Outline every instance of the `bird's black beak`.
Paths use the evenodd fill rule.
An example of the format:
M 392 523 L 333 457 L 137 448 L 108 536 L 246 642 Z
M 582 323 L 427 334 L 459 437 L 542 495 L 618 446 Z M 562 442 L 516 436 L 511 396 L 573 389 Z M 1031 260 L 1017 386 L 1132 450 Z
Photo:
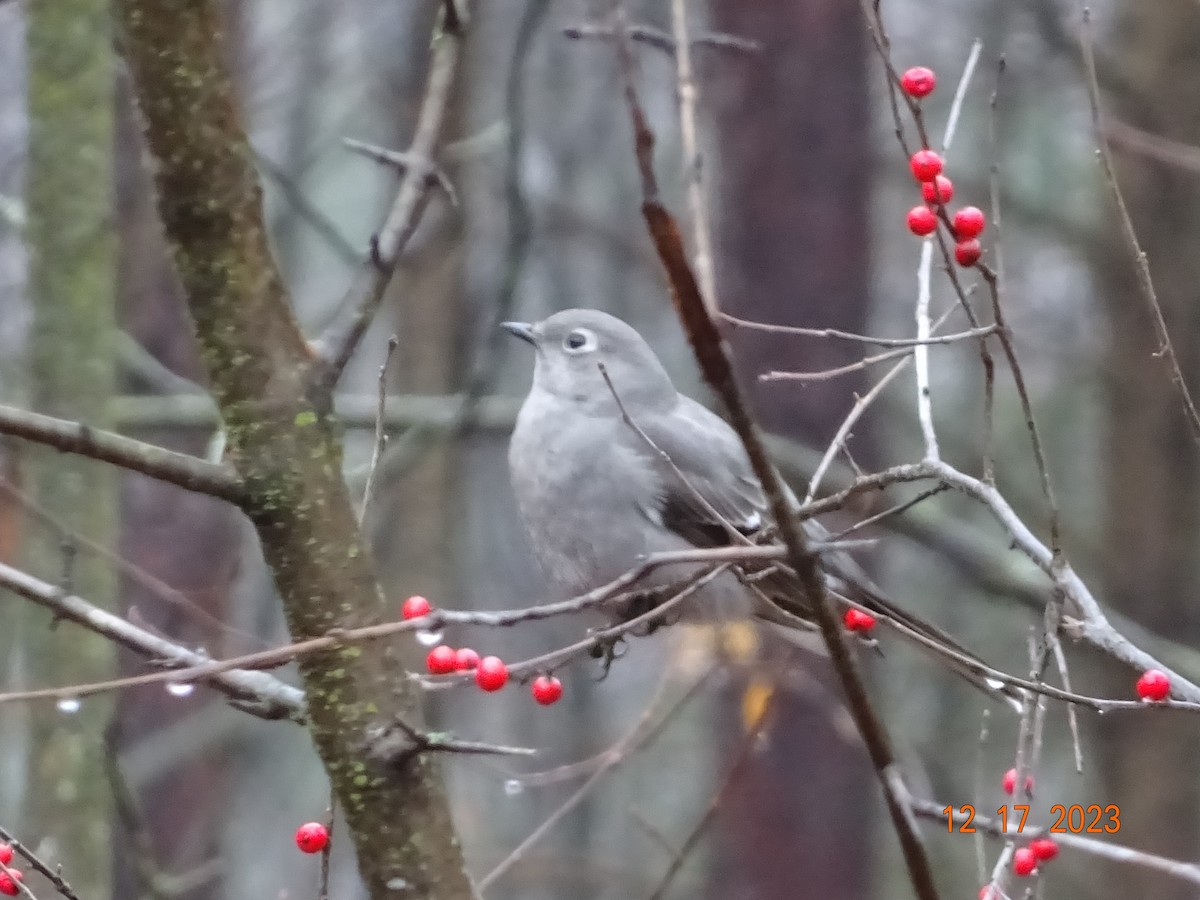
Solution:
M 501 323 L 501 327 L 517 337 L 531 344 L 536 346 L 536 337 L 533 329 L 533 325 L 529 323 L 514 321 L 510 321 Z

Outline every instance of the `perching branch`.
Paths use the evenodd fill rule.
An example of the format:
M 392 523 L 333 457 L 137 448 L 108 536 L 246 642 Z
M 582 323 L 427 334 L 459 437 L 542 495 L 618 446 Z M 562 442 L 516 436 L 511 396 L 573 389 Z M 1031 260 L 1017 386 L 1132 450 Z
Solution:
M 797 574 L 829 651 L 834 670 L 846 691 L 849 707 L 876 770 L 916 893 L 923 900 L 934 900 L 938 896 L 929 860 L 917 832 L 885 727 L 874 711 L 856 661 L 850 651 L 815 555 L 808 550 L 799 523 L 795 520 L 779 476 L 771 464 L 738 387 L 724 344 L 707 310 L 685 253 L 676 222 L 660 201 L 653 166 L 654 137 L 636 94 L 631 46 L 626 33 L 627 22 L 622 0 L 614 0 L 612 20 L 624 84 L 624 94 L 634 133 L 635 154 L 642 185 L 642 210 L 651 237 L 667 274 L 678 313 L 704 377 L 723 401 L 769 503 L 771 513 L 787 552 L 787 561 Z

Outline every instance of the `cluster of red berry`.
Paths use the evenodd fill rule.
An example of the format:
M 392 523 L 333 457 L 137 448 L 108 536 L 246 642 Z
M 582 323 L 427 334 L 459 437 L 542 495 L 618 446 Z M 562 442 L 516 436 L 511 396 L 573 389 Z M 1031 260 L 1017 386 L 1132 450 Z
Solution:
M 923 237 L 930 235 L 936 230 L 938 222 L 937 208 L 944 207 L 954 196 L 953 182 L 943 174 L 943 160 L 939 154 L 927 147 L 914 153 L 910 159 L 910 169 L 921 187 L 924 204 L 912 208 L 907 215 L 907 226 L 913 234 Z M 976 265 L 983 249 L 978 239 L 986 225 L 986 218 L 981 210 L 973 206 L 967 206 L 955 212 L 951 220 L 951 228 L 955 241 L 955 257 L 959 265 L 966 267 Z M 931 93 L 936 86 L 936 77 L 932 70 L 924 67 L 915 67 L 907 70 L 901 77 L 901 87 L 911 98 L 920 99 Z
M 1053 839 L 1044 837 L 1035 839 L 1025 847 L 1019 848 L 1014 852 L 1013 869 L 1018 876 L 1028 876 L 1035 872 L 1039 862 L 1047 861 L 1057 856 L 1059 851 L 1058 845 Z M 1017 772 L 1015 768 L 1011 768 L 1004 773 L 1002 780 L 1002 786 L 1005 793 L 1011 795 L 1015 792 L 1017 783 Z M 1025 775 L 1025 793 L 1031 794 L 1034 786 L 1033 776 Z M 987 900 L 990 896 L 987 885 L 979 893 L 981 900 Z
M 1059 852 L 1058 844 L 1053 839 L 1046 837 L 1032 839 L 1028 845 L 1015 850 L 1013 856 L 1013 870 L 1016 875 L 1024 877 L 1029 876 L 1037 872 L 1040 863 L 1048 861 L 1056 857 Z M 981 900 L 985 900 L 988 896 L 986 886 L 980 893 Z
M 19 870 L 9 866 L 13 858 L 14 854 L 12 846 L 6 843 L 0 843 L 0 862 L 6 867 L 0 873 L 0 893 L 9 896 L 17 896 L 21 890 L 18 882 L 23 881 L 23 873 Z
M 473 671 L 476 684 L 485 692 L 495 692 L 504 687 L 510 676 L 506 665 L 499 657 L 493 656 L 480 657 L 474 649 L 466 647 L 456 649 L 442 643 L 434 648 L 427 654 L 426 665 L 430 674 L 446 674 Z M 563 689 L 561 681 L 553 675 L 544 674 L 535 678 L 531 684 L 531 694 L 539 704 L 548 705 L 555 703 L 562 697 Z M 417 595 L 408 598 L 402 605 L 401 613 L 403 620 L 410 620 L 429 615 L 433 607 L 425 597 Z

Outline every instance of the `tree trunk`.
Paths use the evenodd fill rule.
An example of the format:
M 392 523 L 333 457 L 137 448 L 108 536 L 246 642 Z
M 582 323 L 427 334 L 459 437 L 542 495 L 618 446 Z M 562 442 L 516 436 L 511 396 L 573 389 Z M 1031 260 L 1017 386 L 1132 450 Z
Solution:
M 199 341 L 200 353 L 226 428 L 230 458 L 247 482 L 244 506 L 256 528 L 282 600 L 292 637 L 302 639 L 382 619 L 382 599 L 342 476 L 341 453 L 333 422 L 320 413 L 324 399 L 309 396 L 313 358 L 289 310 L 289 300 L 268 248 L 262 219 L 261 194 L 221 58 L 222 25 L 211 2 L 163 3 L 146 0 L 119 0 L 117 8 L 156 172 L 159 210 Z M 420 694 L 387 654 L 370 647 L 346 647 L 303 657 L 299 666 L 307 694 L 310 730 L 344 812 L 366 886 L 373 898 L 394 897 L 401 887 L 411 895 L 449 900 L 470 900 L 472 892 L 454 832 L 437 762 L 429 753 L 384 763 L 371 754 L 370 730 L 398 716 L 420 727 Z
M 105 407 L 112 391 L 115 271 L 113 231 L 113 61 L 108 4 L 102 0 L 59 0 L 27 8 L 29 64 L 29 148 L 26 198 L 28 213 L 29 287 L 34 313 L 29 352 L 32 409 L 105 428 Z M 101 736 L 112 706 L 108 700 L 93 697 L 72 717 L 41 706 L 34 716 L 30 746 L 33 756 L 21 836 L 35 846 L 43 837 L 69 853 L 68 867 L 74 887 L 84 896 L 106 896 L 110 889 L 109 793 L 103 773 Z M 117 475 L 109 466 L 28 447 L 26 480 L 40 508 L 80 534 L 109 548 L 114 545 Z M 112 677 L 113 647 L 99 636 L 55 631 L 48 616 L 26 604 L 21 613 L 30 684 L 61 685 Z M 52 581 L 62 580 L 103 607 L 112 605 L 114 595 L 113 567 L 106 561 L 61 545 L 57 535 L 36 527 L 27 546 L 28 568 Z
M 1095 265 L 1110 319 L 1110 344 L 1103 359 L 1109 403 L 1105 590 L 1111 605 L 1161 633 L 1188 644 L 1200 643 L 1200 625 L 1193 609 L 1200 584 L 1200 452 L 1190 435 L 1180 401 L 1158 349 L 1151 320 L 1136 286 L 1134 263 L 1113 214 L 1104 245 L 1095 248 Z M 1180 774 L 1195 770 L 1195 743 L 1176 717 L 1105 717 L 1098 723 L 1106 803 L 1120 803 L 1122 843 L 1174 858 L 1192 858 L 1200 838 L 1200 786 Z M 1117 172 L 1138 236 L 1148 257 L 1161 307 L 1186 381 L 1195 390 L 1200 383 L 1200 260 L 1193 245 L 1200 226 L 1200 187 L 1193 174 L 1154 159 L 1117 152 Z M 1193 142 L 1200 124 L 1200 61 L 1194 54 L 1200 35 L 1200 7 L 1185 0 L 1164 0 L 1158 3 L 1124 3 L 1110 57 L 1121 69 L 1125 91 L 1108 99 L 1109 112 L 1117 119 L 1176 141 Z M 1141 867 L 1124 867 L 1119 874 L 1123 894 L 1174 900 L 1194 896 L 1195 889 Z M 1109 665 L 1102 695 L 1127 696 L 1136 675 Z
M 714 0 L 715 29 L 760 41 L 764 52 L 743 58 L 710 56 L 704 89 L 718 100 L 720 160 L 714 170 L 721 189 L 716 218 L 721 308 L 737 316 L 769 323 L 863 331 L 868 317 L 869 110 L 864 25 L 858 5 L 834 0 Z M 809 677 L 826 688 L 816 692 L 794 690 L 781 678 L 766 739 L 723 804 L 728 832 L 711 896 L 724 900 L 794 898 L 800 884 L 804 895 L 846 898 L 867 896 L 870 870 L 856 863 L 867 856 L 874 785 L 864 753 L 848 750 L 840 693 L 831 683 L 826 663 L 808 658 Z M 740 329 L 731 333 L 737 364 L 766 430 L 825 445 L 849 410 L 862 381 L 854 376 L 804 385 L 757 383 L 757 375 L 766 370 L 816 370 L 847 364 L 861 353 L 856 346 Z M 727 694 L 725 720 L 741 721 L 739 700 L 756 676 L 742 674 Z M 856 427 L 853 451 L 867 462 L 871 457 L 864 423 Z

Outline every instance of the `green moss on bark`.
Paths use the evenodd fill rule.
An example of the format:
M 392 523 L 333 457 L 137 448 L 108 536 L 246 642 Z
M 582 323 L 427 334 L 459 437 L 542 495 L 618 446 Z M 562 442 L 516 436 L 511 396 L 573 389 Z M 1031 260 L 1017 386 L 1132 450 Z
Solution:
M 379 620 L 382 600 L 340 473 L 341 450 L 332 427 L 305 394 L 309 357 L 268 249 L 262 221 L 260 193 L 246 138 L 238 122 L 230 82 L 220 63 L 221 24 L 211 2 L 164 3 L 160 0 L 117 0 L 117 10 L 156 169 L 160 213 L 193 318 L 202 355 L 227 428 L 229 450 L 247 483 L 247 510 L 255 524 L 281 596 L 292 635 L 300 639 Z M 311 732 L 345 811 L 363 877 L 373 898 L 396 897 L 387 884 L 406 883 L 407 896 L 461 900 L 472 897 L 436 762 L 425 756 L 399 768 L 381 768 L 366 758 L 365 739 L 369 726 L 394 713 L 419 723 L 420 697 L 384 654 L 371 650 L 353 655 L 336 650 L 303 659 L 301 670 L 308 696 Z
M 115 290 L 115 248 L 113 234 L 113 61 L 109 4 L 103 0 L 56 0 L 27 6 L 29 150 L 26 189 L 29 285 L 34 314 L 29 349 L 30 403 L 39 411 L 106 427 L 103 410 L 112 391 Z M 85 896 L 107 896 L 111 886 L 110 796 L 103 773 L 101 737 L 112 708 L 108 699 L 92 699 L 72 718 L 57 714 L 52 707 L 40 707 L 33 720 L 31 774 L 22 831 L 34 843 L 45 836 L 68 851 L 72 884 Z M 116 475 L 110 467 L 46 450 L 29 450 L 25 474 L 38 503 L 54 517 L 93 540 L 112 546 L 116 536 Z M 111 677 L 115 654 L 107 640 L 86 633 L 51 630 L 48 614 L 27 605 L 22 610 L 30 682 L 37 684 L 67 684 Z M 110 565 L 82 555 L 72 567 L 71 584 L 99 605 L 111 608 L 116 589 Z M 61 579 L 65 564 L 58 535 L 31 526 L 25 552 L 27 566 L 53 581 Z

